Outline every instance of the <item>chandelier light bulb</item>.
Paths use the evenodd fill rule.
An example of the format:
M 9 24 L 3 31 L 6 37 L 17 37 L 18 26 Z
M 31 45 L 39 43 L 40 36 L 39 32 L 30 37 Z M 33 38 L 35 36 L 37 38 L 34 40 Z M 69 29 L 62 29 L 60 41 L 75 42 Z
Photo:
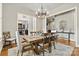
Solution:
M 41 4 L 41 8 L 40 9 L 38 8 L 36 12 L 36 16 L 39 17 L 44 17 L 48 15 L 49 13 L 46 8 L 45 10 Z
M 40 9 L 38 9 L 38 12 L 40 12 Z

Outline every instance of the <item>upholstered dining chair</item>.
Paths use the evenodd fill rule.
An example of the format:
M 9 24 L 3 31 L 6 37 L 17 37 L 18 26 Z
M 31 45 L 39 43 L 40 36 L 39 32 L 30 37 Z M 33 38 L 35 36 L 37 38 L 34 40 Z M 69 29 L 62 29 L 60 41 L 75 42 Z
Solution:
M 51 46 L 50 45 L 51 43 L 49 37 L 46 36 L 43 38 L 41 44 L 38 40 L 37 42 L 36 45 L 37 43 L 36 47 L 39 55 L 42 51 L 44 57 L 44 54 L 45 56 L 44 52 L 49 52 L 50 53 L 51 52 L 50 49 Z
M 11 37 L 11 36 L 10 32 L 3 32 L 3 37 L 4 41 L 3 39 L 4 43 L 4 46 L 11 45 L 13 41 L 14 41 L 16 45 L 16 39 Z
M 38 48 L 40 48 L 40 45 L 38 44 L 42 43 L 42 39 L 39 40 L 36 40 L 32 42 L 32 46 L 34 47 L 33 52 L 34 50 L 34 55 L 39 55 L 42 50 Z
M 18 31 L 16 31 L 16 35 L 17 47 L 17 56 L 23 56 L 23 53 L 27 51 L 29 52 L 33 49 L 32 48 L 31 44 L 26 42 L 23 40 L 23 36 L 21 35 L 19 35 Z

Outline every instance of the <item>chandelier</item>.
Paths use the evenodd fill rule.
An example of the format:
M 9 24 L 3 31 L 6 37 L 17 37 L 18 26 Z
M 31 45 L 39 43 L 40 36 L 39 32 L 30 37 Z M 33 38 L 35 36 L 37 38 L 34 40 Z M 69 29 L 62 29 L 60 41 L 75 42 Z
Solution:
M 47 16 L 48 15 L 48 11 L 45 9 L 44 9 L 42 4 L 41 3 L 41 8 L 36 11 L 36 17 L 42 17 L 40 18 Z

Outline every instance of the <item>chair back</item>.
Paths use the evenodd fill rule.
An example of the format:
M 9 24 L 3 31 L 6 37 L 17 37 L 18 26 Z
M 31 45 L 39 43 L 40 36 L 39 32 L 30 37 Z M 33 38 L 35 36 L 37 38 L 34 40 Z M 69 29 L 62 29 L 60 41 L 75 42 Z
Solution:
M 58 39 L 58 34 L 53 34 L 51 37 L 51 41 L 54 41 Z
M 19 35 L 18 37 L 19 34 L 17 30 L 16 32 L 15 35 L 16 33 L 16 37 L 17 47 L 19 44 Z
M 17 51 L 19 51 L 19 55 L 21 53 L 22 49 L 21 39 L 18 31 L 16 31 L 15 35 L 16 33 L 16 37 L 17 47 Z
M 10 32 L 3 32 L 3 37 L 4 39 L 8 39 L 11 38 Z
M 43 42 L 44 44 L 49 43 L 49 37 L 45 36 Z

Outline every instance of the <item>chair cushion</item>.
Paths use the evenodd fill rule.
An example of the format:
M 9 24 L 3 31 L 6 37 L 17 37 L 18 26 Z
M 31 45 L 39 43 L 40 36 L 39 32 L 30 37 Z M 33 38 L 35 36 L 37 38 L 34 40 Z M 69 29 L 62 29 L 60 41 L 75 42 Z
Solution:
M 43 46 L 43 44 L 38 44 L 41 46 Z
M 10 39 L 6 39 L 6 41 L 12 41 L 16 39 L 14 38 L 8 38 Z

